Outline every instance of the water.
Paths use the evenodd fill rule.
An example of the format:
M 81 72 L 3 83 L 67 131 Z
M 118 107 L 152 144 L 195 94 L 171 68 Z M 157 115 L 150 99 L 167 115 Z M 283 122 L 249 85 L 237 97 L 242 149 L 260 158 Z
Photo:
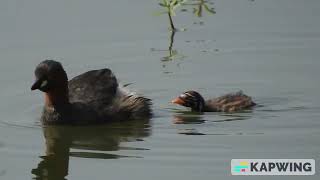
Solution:
M 234 177 L 230 175 L 230 159 L 235 158 L 312 158 L 319 162 L 320 112 L 320 98 L 318 94 L 320 87 L 318 82 L 320 63 L 320 48 L 319 1 L 315 0 L 304 1 L 296 0 L 259 0 L 254 1 L 218 0 L 212 5 L 217 13 L 213 16 L 204 11 L 202 19 L 192 15 L 192 7 L 186 7 L 188 12 L 178 12 L 174 19 L 177 27 L 186 31 L 175 33 L 171 57 L 169 52 L 170 42 L 169 23 L 166 15 L 156 16 L 152 14 L 162 10 L 156 1 L 89 1 L 79 0 L 75 1 L 3 0 L 0 4 L 0 57 L 1 61 L 0 72 L 0 179 L 129 179 L 244 179 L 248 177 Z M 46 58 L 55 59 L 62 62 L 70 77 L 92 69 L 108 67 L 114 71 L 121 83 L 134 83 L 129 87 L 153 99 L 155 116 L 149 121 L 86 127 L 52 127 L 42 128 L 39 122 L 43 98 L 40 92 L 31 92 L 30 87 L 33 81 L 33 70 L 38 63 Z M 207 98 L 242 89 L 247 94 L 251 95 L 260 106 L 249 112 L 230 114 L 219 113 L 189 114 L 184 108 L 175 106 L 169 103 L 172 98 L 184 91 L 190 89 L 198 90 Z M 253 177 L 257 179 L 299 179 L 302 177 Z M 319 179 L 318 175 L 303 178 L 310 179 Z

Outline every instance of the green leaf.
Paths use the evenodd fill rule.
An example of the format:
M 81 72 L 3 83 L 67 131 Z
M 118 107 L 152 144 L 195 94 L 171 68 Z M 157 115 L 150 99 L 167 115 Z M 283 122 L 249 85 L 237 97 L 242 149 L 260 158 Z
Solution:
M 166 11 L 162 11 L 160 12 L 155 12 L 151 14 L 154 16 L 158 16 L 169 13 Z
M 176 7 L 174 6 L 178 5 L 178 1 L 176 0 L 172 0 L 170 3 L 170 7 Z
M 193 8 L 193 12 L 195 16 L 200 17 L 201 17 L 201 13 L 200 9 L 196 8 Z
M 169 4 L 168 0 L 163 0 L 163 4 L 167 7 L 169 6 Z
M 167 7 L 168 6 L 162 3 L 159 3 L 159 5 L 163 7 Z
M 216 14 L 215 10 L 213 8 L 209 8 L 208 5 L 205 4 L 203 5 L 206 11 L 212 14 Z

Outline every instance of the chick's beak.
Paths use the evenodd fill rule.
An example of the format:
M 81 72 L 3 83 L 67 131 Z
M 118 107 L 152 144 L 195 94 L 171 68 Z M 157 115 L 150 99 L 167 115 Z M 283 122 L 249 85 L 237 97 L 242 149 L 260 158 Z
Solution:
M 186 104 L 185 103 L 185 102 L 182 98 L 178 97 L 174 99 L 171 101 L 171 102 L 175 104 L 182 105 Z

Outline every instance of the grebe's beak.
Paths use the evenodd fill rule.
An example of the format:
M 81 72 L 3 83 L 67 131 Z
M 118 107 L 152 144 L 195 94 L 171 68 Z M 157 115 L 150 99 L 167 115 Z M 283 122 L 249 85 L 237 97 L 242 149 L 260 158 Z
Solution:
M 48 83 L 48 80 L 41 78 L 39 79 L 37 79 L 34 83 L 31 88 L 32 91 L 37 89 L 41 89 L 40 90 L 46 87 Z
M 186 104 L 185 103 L 185 102 L 182 98 L 178 97 L 174 99 L 171 101 L 171 102 L 175 104 L 182 105 Z
M 40 88 L 41 84 L 42 83 L 40 79 L 37 79 L 34 83 L 31 88 L 32 91 Z

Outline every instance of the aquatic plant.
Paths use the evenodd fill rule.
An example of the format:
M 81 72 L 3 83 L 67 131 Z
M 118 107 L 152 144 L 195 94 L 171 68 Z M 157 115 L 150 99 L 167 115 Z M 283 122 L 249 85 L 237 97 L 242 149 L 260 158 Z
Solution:
M 214 4 L 211 0 L 189 0 L 191 1 L 189 4 L 187 0 L 159 0 L 162 2 L 158 3 L 161 7 L 165 8 L 165 11 L 160 12 L 155 14 L 159 15 L 166 14 L 167 14 L 169 19 L 170 27 L 169 46 L 167 52 L 168 50 L 168 55 L 162 58 L 161 61 L 170 61 L 174 59 L 183 59 L 185 56 L 178 54 L 178 51 L 173 48 L 174 40 L 175 35 L 177 31 L 185 31 L 185 29 L 180 29 L 180 30 L 176 28 L 173 20 L 173 16 L 175 16 L 177 8 L 181 6 L 186 7 L 191 7 L 193 10 L 193 14 L 197 16 L 197 17 L 201 17 L 203 16 L 203 12 L 206 11 L 211 14 L 216 14 L 215 9 L 209 6 Z M 187 11 L 186 9 L 182 9 L 182 11 Z
M 166 13 L 168 16 L 170 23 L 170 27 L 171 31 L 176 31 L 175 25 L 174 24 L 173 19 L 172 17 L 176 15 L 175 10 L 180 6 L 184 4 L 187 0 L 161 0 L 163 1 L 158 4 L 166 9 L 167 10 L 163 13 Z
M 203 15 L 204 10 L 210 14 L 216 14 L 216 12 L 214 8 L 209 6 L 214 4 L 213 3 L 213 2 L 209 0 L 192 0 L 192 2 L 190 3 L 184 3 L 184 5 L 193 6 L 194 6 L 193 9 L 193 14 L 198 17 L 202 17 Z

